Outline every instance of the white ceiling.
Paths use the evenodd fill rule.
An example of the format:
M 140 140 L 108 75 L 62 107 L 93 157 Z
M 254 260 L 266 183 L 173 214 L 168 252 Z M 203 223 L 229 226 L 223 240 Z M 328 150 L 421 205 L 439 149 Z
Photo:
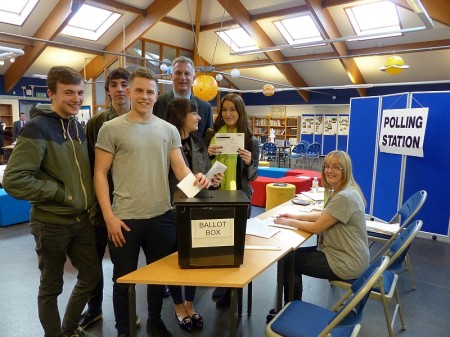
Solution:
M 104 60 L 111 52 L 116 54 L 122 51 L 111 43 L 116 38 L 121 46 L 127 47 L 132 44 L 131 38 L 136 33 L 144 38 L 192 50 L 195 44 L 194 34 L 197 4 L 201 2 L 200 31 L 197 43 L 199 54 L 204 61 L 215 66 L 217 70 L 228 72 L 235 67 L 240 68 L 241 76 L 253 79 L 228 77 L 234 86 L 241 90 L 260 90 L 265 82 L 274 83 L 275 87 L 284 87 L 304 83 L 303 87 L 334 87 L 348 85 L 434 81 L 448 81 L 450 76 L 450 7 L 447 0 L 422 0 L 423 5 L 434 21 L 434 29 L 404 34 L 398 37 L 363 41 L 342 43 L 351 57 L 347 57 L 341 52 L 336 52 L 336 44 L 329 44 L 325 46 L 299 49 L 285 49 L 277 58 L 287 64 L 287 70 L 273 64 L 274 57 L 271 53 L 242 56 L 229 56 L 230 49 L 216 34 L 222 22 L 222 29 L 229 28 L 230 24 L 244 21 L 246 30 L 258 41 L 266 35 L 274 45 L 287 44 L 274 26 L 273 21 L 294 16 L 301 12 L 310 10 L 323 3 L 330 4 L 315 11 L 315 16 L 327 18 L 328 24 L 335 25 L 339 37 L 354 36 L 354 32 L 344 11 L 345 6 L 372 1 L 314 0 L 202 0 L 87 0 L 73 0 L 74 7 L 83 2 L 119 11 L 123 15 L 96 43 L 57 35 L 64 25 L 55 28 L 49 20 L 58 7 L 71 0 L 40 0 L 36 8 L 21 28 L 0 23 L 0 45 L 28 50 L 40 50 L 33 58 L 27 55 L 17 58 L 17 65 L 11 66 L 8 61 L 0 69 L 0 74 L 4 74 L 6 87 L 23 76 L 30 77 L 34 74 L 46 74 L 49 68 L 55 64 L 71 66 L 87 74 L 100 73 L 105 65 Z M 416 27 L 423 24 L 405 0 L 392 0 L 397 4 L 402 28 Z M 402 56 L 410 68 L 397 75 L 390 75 L 378 70 L 384 63 L 387 57 L 394 54 Z M 139 28 L 155 18 L 151 15 L 160 11 L 164 22 L 157 21 L 149 30 Z M 46 38 L 42 38 L 42 30 L 52 30 L 56 33 Z M 136 11 L 149 8 L 153 8 L 145 18 Z M 351 77 L 359 72 L 362 77 L 352 82 Z M 206 29 L 205 25 L 216 24 L 215 30 Z M 323 35 L 331 35 L 332 31 L 322 31 Z M 226 10 L 221 4 L 230 4 Z M 174 25 L 173 21 L 181 23 Z M 267 65 L 261 66 L 261 61 Z

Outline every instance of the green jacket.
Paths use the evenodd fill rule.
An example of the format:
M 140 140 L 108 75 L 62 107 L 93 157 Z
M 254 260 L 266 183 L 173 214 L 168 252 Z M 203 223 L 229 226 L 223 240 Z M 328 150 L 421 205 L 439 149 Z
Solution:
M 48 223 L 59 224 L 71 224 L 79 222 L 87 218 L 88 212 L 94 201 L 94 193 L 85 137 L 81 124 L 73 118 L 63 119 L 46 105 L 33 109 L 30 113 L 33 117 L 23 128 L 8 162 L 3 179 L 3 188 L 12 196 L 18 199 L 29 200 L 32 205 L 31 219 Z

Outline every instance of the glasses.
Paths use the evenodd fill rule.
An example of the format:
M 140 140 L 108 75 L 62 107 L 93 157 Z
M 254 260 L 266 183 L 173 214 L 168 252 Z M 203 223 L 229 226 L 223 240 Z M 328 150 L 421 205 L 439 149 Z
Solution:
M 332 164 L 334 165 L 323 165 L 322 167 L 324 171 L 328 169 L 332 171 L 337 171 L 342 170 L 344 169 L 340 166 L 336 164 Z

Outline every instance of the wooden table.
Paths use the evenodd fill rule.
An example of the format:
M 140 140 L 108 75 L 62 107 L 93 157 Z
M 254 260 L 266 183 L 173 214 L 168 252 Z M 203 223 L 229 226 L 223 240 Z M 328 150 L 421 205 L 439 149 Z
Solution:
M 232 288 L 230 310 L 230 336 L 234 337 L 237 333 L 237 290 L 242 289 L 275 263 L 278 263 L 277 280 L 277 310 L 282 308 L 282 296 L 284 280 L 283 265 L 283 257 L 292 252 L 311 236 L 312 234 L 298 230 L 281 229 L 279 233 L 268 239 L 247 235 L 245 242 L 246 246 L 280 247 L 278 250 L 260 249 L 245 249 L 243 264 L 237 268 L 215 268 L 193 269 L 181 269 L 178 264 L 178 254 L 174 253 L 117 279 L 117 283 L 126 283 L 130 285 L 129 292 L 130 336 L 136 337 L 137 333 L 135 324 L 136 310 L 136 303 L 135 284 L 141 284 L 220 287 Z M 293 205 L 290 201 L 274 208 L 258 216 L 262 219 L 284 212 L 292 212 L 302 206 Z

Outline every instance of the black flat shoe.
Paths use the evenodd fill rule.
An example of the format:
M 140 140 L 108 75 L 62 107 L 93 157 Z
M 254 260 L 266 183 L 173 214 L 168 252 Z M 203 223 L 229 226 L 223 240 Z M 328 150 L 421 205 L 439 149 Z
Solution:
M 196 313 L 192 315 L 191 318 L 192 323 L 195 328 L 202 329 L 203 327 L 203 319 L 201 315 L 197 313 Z
M 175 317 L 177 320 L 180 327 L 184 330 L 189 332 L 193 331 L 194 327 L 193 323 L 190 317 L 184 317 L 181 321 L 178 317 L 176 311 L 175 313 Z

